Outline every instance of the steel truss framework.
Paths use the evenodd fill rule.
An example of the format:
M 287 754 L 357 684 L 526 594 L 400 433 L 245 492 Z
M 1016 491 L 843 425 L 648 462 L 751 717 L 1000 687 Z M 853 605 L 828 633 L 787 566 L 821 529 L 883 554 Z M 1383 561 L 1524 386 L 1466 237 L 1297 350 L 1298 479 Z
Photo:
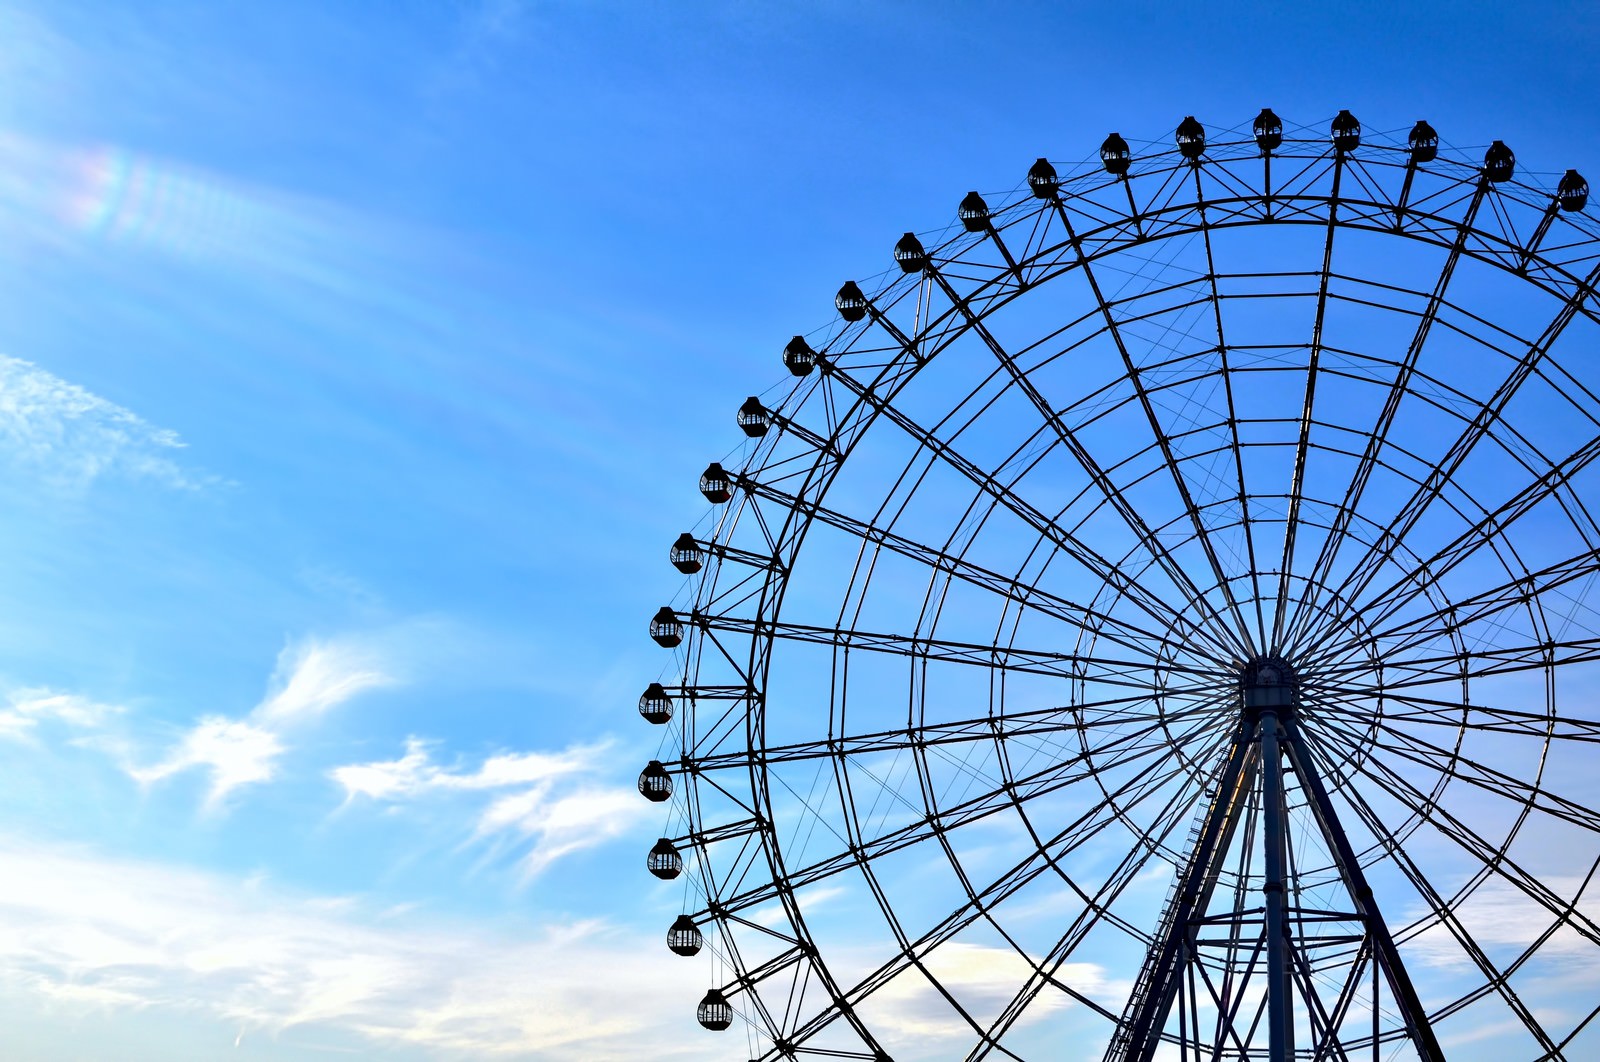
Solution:
M 1600 453 L 1600 398 L 1591 390 L 1600 243 L 1571 181 L 1518 176 L 1499 142 L 1482 160 L 1340 125 L 1246 132 L 1106 151 L 1060 173 L 1041 161 L 1013 194 L 967 198 L 950 228 L 901 239 L 890 272 L 839 292 L 840 322 L 785 349 L 794 384 L 739 408 L 747 444 L 706 471 L 707 519 L 671 550 L 685 587 L 651 626 L 675 662 L 639 706 L 666 736 L 640 791 L 672 802 L 669 834 L 651 851 L 651 873 L 684 886 L 671 948 L 711 963 L 701 1024 L 743 1030 L 749 1057 L 1218 1059 L 1577 1058 L 1599 1055 L 1600 902 L 1600 782 L 1585 765 L 1600 737 L 1600 616 L 1590 604 L 1600 564 L 1600 530 L 1587 507 Z

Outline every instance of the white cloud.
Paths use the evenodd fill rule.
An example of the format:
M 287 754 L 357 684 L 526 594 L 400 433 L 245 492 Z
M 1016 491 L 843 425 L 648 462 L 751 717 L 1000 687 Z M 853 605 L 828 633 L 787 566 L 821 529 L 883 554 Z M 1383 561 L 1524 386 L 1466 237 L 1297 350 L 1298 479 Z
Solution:
M 132 412 L 21 359 L 0 355 L 0 451 L 6 462 L 65 487 L 83 488 L 104 475 L 117 474 L 130 478 L 149 479 L 171 487 L 193 489 L 206 481 L 183 470 L 173 458 L 184 445 L 174 432 L 151 425 Z
M 1453 1050 L 1474 1043 L 1510 1034 L 1515 1039 L 1526 1039 L 1528 1027 L 1520 1017 L 1514 1017 L 1503 1021 L 1488 1022 L 1445 1035 L 1440 1038 L 1440 1046 Z M 1535 1020 L 1547 1029 L 1555 1028 L 1569 1016 L 1563 1011 L 1539 1008 L 1530 1012 Z
M 826 905 L 833 904 L 840 899 L 854 896 L 854 889 L 841 885 L 814 885 L 796 891 L 794 898 L 805 917 L 809 918 Z M 782 929 L 786 924 L 790 915 L 781 904 L 768 904 L 745 916 L 753 923 L 771 929 Z
M 90 729 L 100 726 L 108 717 L 121 711 L 120 707 L 99 703 L 78 695 L 58 692 L 42 688 L 29 688 L 12 691 L 7 697 L 8 705 L 0 710 L 0 738 L 27 740 L 42 722 L 56 721 L 80 729 Z
M 433 762 L 427 743 L 412 737 L 400 759 L 342 766 L 329 773 L 345 790 L 346 804 L 358 797 L 393 803 L 422 799 L 432 794 L 513 790 L 496 795 L 479 814 L 473 836 L 478 839 L 509 836 L 532 844 L 521 862 L 526 879 L 538 875 L 563 856 L 599 845 L 629 832 L 651 812 L 631 787 L 607 786 L 592 779 L 602 768 L 607 745 L 575 746 L 556 753 L 534 752 L 489 756 L 475 770 L 450 770 Z
M 273 682 L 275 689 L 251 714 L 260 723 L 277 726 L 320 716 L 364 691 L 393 684 L 397 680 L 386 671 L 376 652 L 370 647 L 355 641 L 325 642 L 309 641 L 284 650 L 280 655 Z
M 308 641 L 287 648 L 280 654 L 268 695 L 242 720 L 215 715 L 204 717 L 189 730 L 165 758 L 150 766 L 129 765 L 128 774 L 145 785 L 196 767 L 210 771 L 211 781 L 206 802 L 209 809 L 216 810 L 230 793 L 242 786 L 270 781 L 277 776 L 279 760 L 289 747 L 284 734 L 294 726 L 314 721 L 363 692 L 398 682 L 372 646 L 358 640 Z
M 994 1017 L 1026 981 L 1033 968 L 1029 961 L 1010 948 L 956 942 L 937 947 L 924 961 L 929 973 L 981 1020 Z M 952 1038 L 970 1040 L 971 1029 L 922 974 L 912 967 L 874 994 L 870 1020 L 892 1043 L 935 1047 L 932 1042 Z M 1129 986 L 1109 983 L 1104 969 L 1095 963 L 1065 963 L 1055 971 L 1057 978 L 1089 996 L 1111 998 Z M 1073 1003 L 1065 994 L 1046 989 L 1024 1012 L 1018 1023 L 1024 1025 L 1040 1020 Z
M 405 754 L 401 759 L 345 766 L 332 770 L 331 775 L 346 791 L 347 800 L 358 795 L 380 800 L 395 800 L 419 796 L 433 790 L 483 790 L 518 785 L 547 783 L 560 777 L 594 770 L 607 745 L 576 746 L 559 753 L 532 753 L 502 754 L 487 758 L 477 770 L 468 772 L 451 771 L 434 764 L 425 741 L 414 737 L 407 740 Z
M 10 997 L 49 999 L 53 1013 L 155 1008 L 212 1021 L 220 1050 L 236 1036 L 277 1036 L 299 1025 L 339 1029 L 363 1037 L 376 1049 L 408 1044 L 443 1056 L 600 1061 L 637 1058 L 641 1041 L 653 1031 L 692 1022 L 693 992 L 661 990 L 681 981 L 683 962 L 594 920 L 521 931 L 500 925 L 425 923 L 412 913 L 366 916 L 359 901 L 289 895 L 262 883 L 10 841 L 6 845 L 8 873 L 0 877 L 0 985 Z M 652 1040 L 651 1058 L 688 1060 L 704 1054 Z
M 428 775 L 437 770 L 431 763 L 425 743 L 413 738 L 407 740 L 407 753 L 399 760 L 342 766 L 330 772 L 330 776 L 344 788 L 347 802 L 358 795 L 378 800 L 393 800 L 412 796 L 426 788 Z
M 517 794 L 493 801 L 478 822 L 480 836 L 508 829 L 534 842 L 521 862 L 525 878 L 537 876 L 562 857 L 599 845 L 626 834 L 644 819 L 658 817 L 632 788 L 588 786 L 554 798 L 542 785 Z
M 207 768 L 212 776 L 206 805 L 214 810 L 234 789 L 247 784 L 268 781 L 274 776 L 276 763 L 285 747 L 273 731 L 247 723 L 214 716 L 203 718 L 165 759 L 149 767 L 129 769 L 130 775 L 142 784 L 149 784 L 194 767 Z
M 1593 978 L 1600 975 L 1600 950 L 1568 924 L 1549 931 L 1559 918 L 1505 879 L 1494 876 L 1483 883 L 1453 909 L 1455 914 L 1470 936 L 1493 956 L 1520 952 L 1549 934 L 1538 949 L 1541 956 L 1559 958 L 1569 975 Z M 1446 926 L 1437 922 L 1401 946 L 1406 953 L 1414 952 L 1428 965 L 1468 970 L 1476 967 Z M 1587 884 L 1584 878 L 1567 875 L 1550 875 L 1541 882 L 1558 897 L 1582 896 L 1576 908 L 1591 921 L 1600 922 L 1600 897 L 1583 896 Z

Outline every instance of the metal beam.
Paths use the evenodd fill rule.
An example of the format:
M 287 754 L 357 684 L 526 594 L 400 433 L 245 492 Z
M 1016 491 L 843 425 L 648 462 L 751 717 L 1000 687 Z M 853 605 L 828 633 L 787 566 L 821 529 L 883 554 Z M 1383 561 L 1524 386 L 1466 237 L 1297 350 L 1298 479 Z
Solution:
M 1245 1054 L 1253 1032 L 1265 1033 L 1267 1062 L 1291 1062 L 1296 1057 L 1296 1009 L 1302 1006 L 1314 1042 L 1306 1047 L 1319 1059 L 1343 1059 L 1350 1044 L 1340 1041 L 1340 1029 L 1364 981 L 1362 967 L 1370 960 L 1375 972 L 1371 1010 L 1380 1011 L 1377 983 L 1380 974 L 1421 1062 L 1443 1062 L 1444 1055 L 1327 789 L 1298 721 L 1299 697 L 1289 686 L 1256 679 L 1256 669 L 1278 661 L 1262 661 L 1242 678 L 1241 714 L 1218 793 L 1193 836 L 1189 857 L 1105 1056 L 1107 1062 L 1150 1062 L 1171 1033 L 1165 1030 L 1174 1005 L 1181 1000 L 1201 946 L 1238 946 L 1255 936 L 1257 955 L 1244 980 L 1257 971 L 1267 979 L 1261 1014 L 1238 1045 Z M 1292 771 L 1349 900 L 1348 913 L 1308 912 L 1295 899 L 1297 873 L 1284 771 Z M 1207 909 L 1238 825 L 1254 810 L 1259 811 L 1262 857 L 1261 906 L 1246 909 L 1243 893 L 1236 893 L 1229 910 L 1208 914 Z M 1310 947 L 1359 941 L 1351 969 L 1332 1004 L 1325 1006 L 1310 975 Z M 1358 935 L 1319 936 L 1309 928 L 1331 921 L 1359 923 Z M 1242 981 L 1214 998 L 1219 1011 L 1235 1007 L 1244 994 Z M 1182 1040 L 1205 1049 L 1197 1027 L 1182 1014 Z M 1259 808 L 1252 809 L 1252 794 L 1259 794 Z M 1238 1036 L 1235 1019 L 1224 1022 Z
M 1334 858 L 1342 880 L 1363 919 L 1375 956 L 1404 1019 L 1409 1037 L 1424 1062 L 1444 1062 L 1444 1055 L 1382 915 L 1356 855 L 1339 822 L 1327 790 L 1304 747 L 1304 741 L 1292 719 L 1286 722 L 1285 748 L 1324 838 Z
M 1284 736 L 1277 712 L 1268 710 L 1261 713 L 1257 737 L 1260 747 L 1260 765 L 1262 782 L 1264 862 L 1265 874 L 1263 885 L 1268 985 L 1267 990 L 1269 1049 L 1269 1062 L 1291 1062 L 1294 1040 L 1293 983 L 1291 977 L 1291 935 L 1287 916 L 1286 893 L 1289 884 L 1287 871 L 1287 814 L 1284 804 L 1283 767 L 1280 737 Z
M 1215 887 L 1221 866 L 1252 787 L 1258 747 L 1249 724 L 1241 719 L 1216 794 L 1194 843 L 1182 880 L 1172 898 L 1132 992 L 1127 1009 L 1107 1049 L 1106 1062 L 1149 1062 L 1161 1040 L 1161 1034 L 1179 987 L 1195 915 L 1203 912 Z

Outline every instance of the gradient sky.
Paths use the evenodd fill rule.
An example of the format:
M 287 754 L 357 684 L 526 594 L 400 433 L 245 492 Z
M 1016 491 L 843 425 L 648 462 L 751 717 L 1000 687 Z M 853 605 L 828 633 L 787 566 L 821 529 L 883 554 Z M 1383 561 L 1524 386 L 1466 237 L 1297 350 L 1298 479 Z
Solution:
M 704 509 L 694 478 L 736 443 L 733 408 L 782 378 L 781 342 L 828 320 L 839 281 L 881 270 L 899 233 L 944 224 L 968 188 L 1012 188 L 1035 157 L 1084 158 L 1110 130 L 1156 140 L 1186 114 L 1227 127 L 1270 105 L 1288 121 L 1320 124 L 1347 106 L 1371 129 L 1404 129 L 1423 116 L 1461 148 L 1505 138 L 1533 168 L 1600 174 L 1600 11 L 1591 4 L 1168 4 L 344 3 L 0 3 L 0 647 L 0 1007 L 9 1057 L 35 1059 L 551 1058 L 741 1058 L 742 1040 L 708 1041 L 660 934 L 674 911 L 640 866 L 662 818 L 632 787 L 657 738 L 638 722 L 633 701 L 661 666 L 643 623 L 679 586 L 664 549 Z

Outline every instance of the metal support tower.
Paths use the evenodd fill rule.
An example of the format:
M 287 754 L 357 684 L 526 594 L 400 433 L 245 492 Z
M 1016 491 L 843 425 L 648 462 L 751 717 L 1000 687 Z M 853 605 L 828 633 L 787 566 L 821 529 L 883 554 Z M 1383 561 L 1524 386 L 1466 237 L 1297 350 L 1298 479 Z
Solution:
M 1361 1045 L 1375 1058 L 1390 1058 L 1399 1033 L 1380 1038 L 1378 1012 L 1398 1013 L 1416 1057 L 1426 1062 L 1443 1062 L 1444 1056 L 1299 726 L 1299 695 L 1294 668 L 1284 659 L 1262 656 L 1240 669 L 1240 714 L 1229 756 L 1106 1055 L 1107 1062 L 1151 1062 L 1160 1044 L 1178 1034 L 1181 1060 L 1233 1060 L 1354 1059 L 1353 1046 Z M 1302 906 L 1290 819 L 1289 776 L 1299 794 L 1293 806 L 1309 813 L 1350 909 Z M 1357 949 L 1342 984 L 1317 986 L 1317 949 Z M 1226 949 L 1245 958 L 1242 976 L 1205 960 L 1206 949 Z M 1350 1027 L 1358 1002 L 1373 1014 L 1372 1030 L 1364 1045 Z M 1233 875 L 1232 901 L 1212 906 L 1225 871 Z M 1244 889 L 1244 880 L 1259 881 L 1259 902 Z M 1214 1014 L 1212 1029 L 1202 1029 L 1201 1009 Z M 1262 869 L 1252 874 L 1251 865 L 1259 849 Z M 1297 1048 L 1296 1028 L 1307 1038 Z M 1266 1045 L 1255 1034 L 1264 1026 Z

